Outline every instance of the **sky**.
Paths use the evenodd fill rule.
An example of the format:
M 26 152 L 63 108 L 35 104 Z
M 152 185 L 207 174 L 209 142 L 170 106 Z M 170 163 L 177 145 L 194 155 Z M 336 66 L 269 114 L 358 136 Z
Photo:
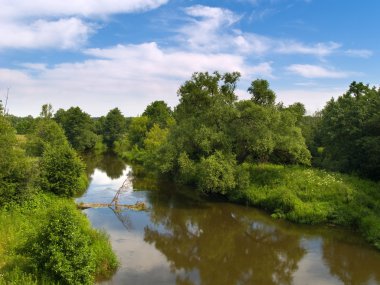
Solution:
M 379 86 L 380 64 L 380 0 L 220 0 L 216 1 L 166 0 L 0 0 L 0 99 L 4 104 L 8 88 L 9 94 L 7 108 L 11 114 L 22 116 L 30 115 L 38 116 L 43 104 L 50 103 L 55 110 L 77 106 L 94 117 L 104 115 L 111 109 L 117 107 L 127 116 L 140 115 L 148 104 L 156 100 L 163 100 L 173 107 L 178 103 L 177 89 L 196 72 L 229 72 L 238 71 L 242 74 L 236 93 L 240 99 L 248 99 L 247 89 L 252 81 L 259 78 L 268 80 L 279 101 L 287 105 L 297 102 L 304 103 L 309 114 L 322 109 L 329 99 L 342 95 L 353 81 Z

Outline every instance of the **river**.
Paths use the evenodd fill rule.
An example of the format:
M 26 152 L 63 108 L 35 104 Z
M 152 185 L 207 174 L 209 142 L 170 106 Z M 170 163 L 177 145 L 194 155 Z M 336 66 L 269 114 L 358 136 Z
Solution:
M 326 226 L 301 226 L 273 219 L 265 213 L 255 209 L 222 201 L 210 201 L 192 191 L 177 188 L 173 185 L 146 180 L 133 177 L 132 168 L 116 157 L 109 155 L 98 157 L 90 157 L 86 159 L 91 177 L 91 181 L 87 191 L 76 201 L 84 202 L 109 203 L 125 179 L 129 179 L 129 188 L 120 195 L 120 203 L 132 204 L 143 201 L 148 207 L 146 211 L 137 211 L 126 209 L 119 212 L 107 207 L 83 210 L 95 228 L 103 229 L 109 234 L 112 246 L 122 264 L 111 280 L 99 284 L 151 285 L 166 284 L 188 285 L 281 284 L 320 285 L 331 284 L 380 284 L 380 253 L 369 246 L 351 232 Z

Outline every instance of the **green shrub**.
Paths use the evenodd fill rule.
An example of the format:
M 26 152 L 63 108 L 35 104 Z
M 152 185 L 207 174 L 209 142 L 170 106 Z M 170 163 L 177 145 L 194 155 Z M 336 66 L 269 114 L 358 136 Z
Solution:
M 94 258 L 94 254 L 91 248 L 91 241 L 89 237 L 86 233 L 83 228 L 81 219 L 77 213 L 70 207 L 65 206 L 50 212 L 47 223 L 37 235 L 30 243 L 29 252 L 35 263 L 40 273 L 44 273 L 63 284 L 93 284 L 94 280 L 95 265 Z
M 232 156 L 227 156 L 218 151 L 212 155 L 206 158 L 202 158 L 199 167 L 200 171 L 198 185 L 201 190 L 205 192 L 213 192 L 218 193 L 225 194 L 231 190 L 235 189 L 236 185 L 235 175 L 236 161 Z
M 30 191 L 29 182 L 32 175 L 31 167 L 32 169 L 32 161 L 26 157 L 24 151 L 18 147 L 15 132 L 6 118 L 0 115 L 0 207 L 10 202 L 21 202 L 25 200 L 29 197 Z
M 53 147 L 47 146 L 42 157 L 40 166 L 41 170 L 40 179 L 41 185 L 43 190 L 55 193 L 56 194 L 62 196 L 70 197 L 86 188 L 87 182 L 84 174 L 85 172 L 85 166 L 76 153 L 69 145 L 65 145 Z

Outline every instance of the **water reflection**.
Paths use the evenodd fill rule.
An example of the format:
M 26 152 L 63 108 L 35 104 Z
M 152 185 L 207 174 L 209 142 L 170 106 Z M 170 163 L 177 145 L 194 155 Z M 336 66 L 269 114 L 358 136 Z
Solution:
M 330 239 L 325 239 L 323 246 L 323 258 L 330 269 L 331 274 L 338 277 L 344 284 L 380 284 L 380 260 L 379 255 L 374 255 L 369 248 L 364 248 L 360 250 L 352 250 L 356 245 L 337 242 L 336 240 Z
M 143 201 L 148 204 L 149 211 L 137 212 L 129 210 L 117 211 L 108 208 L 98 209 L 89 209 L 85 211 L 94 226 L 106 230 L 110 237 L 113 247 L 121 261 L 121 267 L 112 279 L 103 284 L 175 284 L 179 285 L 242 284 L 380 284 L 380 253 L 357 243 L 357 238 L 347 241 L 348 233 L 344 231 L 313 227 L 301 227 L 281 221 L 276 221 L 254 209 L 223 202 L 210 202 L 194 192 L 176 189 L 173 185 L 153 182 L 156 191 L 129 191 L 121 197 L 123 203 L 133 203 Z M 132 169 L 124 164 L 120 177 L 108 176 L 104 162 L 112 163 L 112 157 L 107 160 L 99 160 L 101 167 L 94 164 L 91 184 L 87 192 L 79 199 L 86 202 L 109 202 Z M 132 179 L 134 189 L 138 185 L 139 190 L 150 187 L 152 180 L 145 181 L 136 177 Z
M 267 224 L 256 221 L 235 206 L 227 204 L 208 205 L 208 207 L 200 207 L 191 211 L 171 206 L 170 201 L 166 206 L 166 211 L 156 211 L 156 207 L 152 207 L 152 220 L 155 225 L 150 225 L 145 228 L 144 240 L 153 245 L 166 256 L 174 272 L 180 272 L 177 277 L 177 284 L 292 284 L 292 277 L 298 263 L 305 253 L 305 249 L 300 246 L 300 238 L 291 234 L 283 233 L 277 228 Z
M 125 162 L 114 154 L 110 153 L 100 154 L 90 153 L 82 155 L 82 160 L 86 163 L 87 167 L 87 173 L 90 177 L 94 173 L 95 169 L 97 169 L 107 174 L 108 178 L 115 179 L 122 177 L 126 166 Z

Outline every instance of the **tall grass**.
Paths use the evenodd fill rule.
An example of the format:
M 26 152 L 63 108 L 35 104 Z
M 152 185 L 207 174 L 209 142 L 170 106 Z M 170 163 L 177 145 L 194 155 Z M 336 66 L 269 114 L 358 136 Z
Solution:
M 252 205 L 263 208 L 271 213 L 273 217 L 286 219 L 297 223 L 310 224 L 331 223 L 348 227 L 358 231 L 371 243 L 380 249 L 380 183 L 369 181 L 352 176 L 315 169 L 296 166 L 287 166 L 266 164 L 251 165 L 250 170 L 251 183 L 249 187 L 241 192 L 242 197 Z

